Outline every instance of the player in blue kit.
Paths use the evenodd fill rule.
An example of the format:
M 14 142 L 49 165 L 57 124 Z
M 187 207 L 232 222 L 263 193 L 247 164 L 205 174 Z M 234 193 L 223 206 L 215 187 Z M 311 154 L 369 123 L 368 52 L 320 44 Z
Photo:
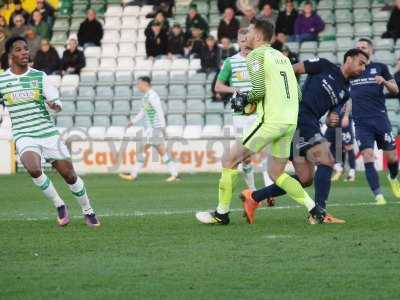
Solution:
M 369 61 L 365 71 L 358 77 L 350 81 L 351 85 L 351 95 L 353 106 L 353 116 L 355 124 L 356 139 L 364 161 L 365 172 L 368 183 L 375 197 L 376 204 L 381 205 L 386 203 L 380 188 L 379 178 L 374 163 L 375 159 L 374 154 L 374 143 L 376 142 L 379 149 L 383 149 L 383 154 L 387 158 L 389 171 L 388 178 L 393 194 L 400 199 L 400 185 L 398 177 L 399 165 L 396 150 L 395 141 L 385 104 L 384 86 L 392 96 L 398 94 L 399 89 L 396 83 L 385 64 Z M 368 39 L 360 39 L 357 43 L 357 48 L 362 50 L 371 56 L 373 53 L 373 43 Z
M 353 122 L 351 114 L 351 105 L 352 103 L 350 99 L 340 111 L 340 122 L 339 120 L 340 127 L 336 128 L 328 127 L 325 133 L 325 137 L 330 143 L 332 153 L 335 158 L 336 162 L 334 168 L 335 172 L 332 177 L 332 181 L 336 181 L 339 180 L 343 172 L 344 167 L 346 163 L 346 159 L 348 161 L 349 169 L 346 177 L 344 181 L 348 181 L 350 182 L 355 181 L 355 169 L 356 159 L 354 149 L 354 139 Z M 340 152 L 342 155 L 340 158 Z
M 321 132 L 320 119 L 328 112 L 327 121 L 328 125 L 333 127 L 339 125 L 339 112 L 349 98 L 349 79 L 360 75 L 365 69 L 369 56 L 360 49 L 352 49 L 346 52 L 343 65 L 339 67 L 325 59 L 316 58 L 293 65 L 296 74 L 309 74 L 302 90 L 303 98 L 300 103 L 297 130 L 297 134 L 294 139 L 292 149 L 292 160 L 296 173 L 295 177 L 305 186 L 311 185 L 314 177 L 315 164 L 318 166 L 315 175 L 315 201 L 325 210 L 331 184 L 331 177 L 334 158 L 330 151 L 330 145 Z M 241 196 L 247 219 L 249 223 L 254 223 L 254 213 L 260 201 L 285 194 L 283 190 L 274 184 L 257 191 L 246 190 L 242 191 Z M 326 213 L 324 222 L 341 224 L 346 222 Z

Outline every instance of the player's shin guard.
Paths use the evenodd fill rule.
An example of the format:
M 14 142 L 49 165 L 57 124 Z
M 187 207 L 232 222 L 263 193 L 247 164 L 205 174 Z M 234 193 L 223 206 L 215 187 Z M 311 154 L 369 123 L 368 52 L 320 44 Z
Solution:
M 42 173 L 40 177 L 36 178 L 32 178 L 34 184 L 40 188 L 45 196 L 50 200 L 51 200 L 56 208 L 65 205 L 64 201 L 61 198 L 57 192 L 51 180 L 43 173 Z
M 238 173 L 238 169 L 231 169 L 223 168 L 219 182 L 219 197 L 218 201 L 217 212 L 220 214 L 225 214 L 229 212 L 230 208 L 230 204 L 232 199 L 232 195 L 237 182 Z
M 256 189 L 255 184 L 254 173 L 252 165 L 249 163 L 250 164 L 243 163 L 242 166 L 243 171 L 244 175 L 244 179 L 249 189 L 254 190 Z
M 319 165 L 316 172 L 314 182 L 315 180 L 315 202 L 319 204 L 319 206 L 323 208 L 324 210 L 326 207 L 326 202 L 328 199 L 329 194 L 331 185 L 332 167 L 325 165 Z
M 94 212 L 91 206 L 90 201 L 88 197 L 84 183 L 80 177 L 77 177 L 77 181 L 73 184 L 68 185 L 71 192 L 73 194 L 80 205 L 83 213 L 83 214 L 87 215 L 95 213 Z
M 395 161 L 397 162 L 392 162 L 388 163 L 388 167 L 391 180 L 392 179 L 396 179 L 399 171 L 399 161 Z
M 163 162 L 166 164 L 169 171 L 172 176 L 177 177 L 178 175 L 178 174 L 175 163 L 169 156 L 168 154 L 164 154 L 164 156 L 162 158 Z
M 310 211 L 315 207 L 315 203 L 303 188 L 299 181 L 298 181 L 292 177 L 285 173 L 283 173 L 276 181 L 276 185 L 280 187 L 282 189 L 294 200 L 300 204 L 306 206 L 308 210 L 309 211 Z
M 379 178 L 373 162 L 369 162 L 364 164 L 365 168 L 365 172 L 368 183 L 371 189 L 375 196 L 381 195 L 382 194 L 380 188 Z

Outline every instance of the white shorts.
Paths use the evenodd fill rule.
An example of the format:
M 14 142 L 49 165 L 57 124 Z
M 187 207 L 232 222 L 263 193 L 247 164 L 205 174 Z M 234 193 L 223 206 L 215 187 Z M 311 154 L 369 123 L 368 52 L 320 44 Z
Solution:
M 243 137 L 243 136 L 253 125 L 256 122 L 257 118 L 257 114 L 253 114 L 248 116 L 242 115 L 233 115 L 233 123 L 235 134 L 236 137 L 239 138 Z
M 70 159 L 70 154 L 68 149 L 63 141 L 61 140 L 60 135 L 50 136 L 51 137 L 42 138 L 22 137 L 16 141 L 16 147 L 18 155 L 21 157 L 22 154 L 27 151 L 31 151 L 36 153 L 41 156 L 43 160 L 50 161 Z
M 154 145 L 155 146 L 160 145 L 165 143 L 165 129 L 163 128 L 148 128 L 144 130 L 145 145 L 146 144 Z

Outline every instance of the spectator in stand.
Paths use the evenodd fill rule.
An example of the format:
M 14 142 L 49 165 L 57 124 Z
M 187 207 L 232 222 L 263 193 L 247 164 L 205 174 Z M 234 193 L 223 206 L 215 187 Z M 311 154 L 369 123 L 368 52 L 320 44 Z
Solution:
M 236 49 L 233 46 L 230 39 L 225 37 L 221 39 L 220 54 L 219 58 L 219 62 L 223 62 L 226 58 L 232 56 L 237 53 Z
M 278 11 L 274 10 L 273 9 L 270 3 L 266 3 L 263 7 L 262 11 L 259 13 L 257 17 L 261 19 L 261 18 L 268 21 L 275 26 L 278 16 Z
M 25 20 L 25 24 L 29 24 L 28 23 L 30 19 L 30 14 L 22 8 L 22 4 L 20 0 L 15 0 L 14 2 L 15 8 L 14 12 L 11 14 L 9 23 L 10 27 L 13 27 L 14 25 L 14 17 L 17 15 L 21 15 L 23 16 Z
M 219 68 L 219 49 L 215 39 L 213 36 L 208 36 L 206 39 L 206 43 L 203 47 L 201 53 L 200 60 L 201 58 L 201 71 L 199 72 L 204 72 L 208 74 L 208 73 L 217 72 Z
M 81 23 L 78 32 L 78 40 L 80 46 L 85 48 L 89 46 L 101 46 L 101 41 L 103 37 L 103 27 L 101 23 L 97 20 L 96 11 L 93 9 L 89 9 L 87 12 L 87 16 L 85 20 Z
M 182 28 L 179 23 L 175 23 L 172 28 L 170 34 L 169 32 L 168 41 L 168 47 L 167 51 L 168 55 L 170 58 L 177 57 L 183 57 L 185 54 L 184 50 L 185 46 L 185 41 L 184 34 Z
M 33 27 L 28 26 L 25 32 L 25 37 L 27 41 L 28 47 L 29 48 L 30 60 L 33 61 L 36 55 L 36 54 L 40 48 L 41 43 L 41 39 L 38 35 Z
M 154 5 L 153 12 L 149 13 L 150 14 L 146 15 L 146 18 L 154 18 L 157 13 L 161 11 L 162 12 L 163 12 L 165 17 L 172 17 L 173 13 L 172 11 L 175 4 L 175 1 L 173 0 L 163 0 L 155 2 L 158 4 Z
M 0 28 L 0 58 L 5 52 L 5 43 L 7 39 L 6 33 L 4 29 Z
M 147 57 L 152 59 L 161 57 L 162 56 L 167 54 L 168 39 L 167 38 L 166 34 L 161 29 L 161 24 L 154 22 L 151 28 L 151 32 L 146 38 L 145 44 Z
M 304 4 L 303 13 L 298 16 L 295 22 L 294 28 L 296 39 L 300 43 L 304 41 L 318 41 L 318 34 L 325 28 L 325 24 L 318 14 L 313 11 L 313 5 L 311 1 L 306 1 Z
M 79 50 L 78 47 L 78 41 L 74 38 L 70 38 L 68 41 L 67 45 L 67 49 L 64 51 L 61 62 L 61 71 L 62 75 L 69 74 L 79 74 L 82 68 L 85 67 L 86 63 L 85 58 L 83 51 Z
M 279 37 L 280 36 L 279 40 L 290 41 L 295 41 L 294 29 L 294 25 L 297 18 L 298 14 L 297 10 L 295 9 L 294 2 L 293 0 L 287 0 L 286 4 L 285 9 L 279 13 L 276 25 L 276 33 Z
M 54 74 L 58 74 L 60 70 L 61 65 L 61 61 L 57 51 L 54 47 L 50 45 L 49 41 L 44 38 L 41 42 L 41 47 L 39 51 L 38 51 L 34 60 L 33 67 L 34 68 L 42 71 L 49 75 Z
M 244 6 L 242 9 L 243 16 L 240 21 L 240 28 L 246 28 L 250 25 L 252 21 L 255 17 L 256 16 L 256 12 L 253 6 L 249 5 L 251 6 Z
M 218 28 L 218 39 L 220 42 L 222 38 L 226 37 L 233 41 L 236 41 L 237 37 L 237 33 L 239 29 L 239 22 L 237 18 L 235 18 L 235 13 L 233 9 L 231 8 L 226 8 L 224 14 L 223 18 L 220 22 Z
M 203 37 L 203 33 L 201 29 L 195 25 L 191 30 L 192 35 L 190 39 L 188 40 L 187 44 L 187 48 L 185 52 L 191 57 L 196 58 L 200 58 L 203 47 L 204 49 L 205 43 Z
M 24 36 L 27 29 L 30 27 L 25 24 L 25 20 L 22 15 L 16 15 L 14 18 L 14 22 L 15 26 L 11 29 L 11 35 L 14 36 Z
M 218 0 L 217 4 L 219 12 L 222 14 L 224 13 L 227 8 L 232 8 L 234 11 L 235 12 L 237 11 L 236 4 L 236 0 Z
M 55 11 L 53 7 L 50 5 L 44 0 L 36 0 L 36 10 L 39 10 L 42 14 L 44 20 L 49 24 L 50 28 L 52 28 L 54 21 L 54 15 Z
M 145 30 L 145 33 L 146 37 L 150 36 L 153 34 L 152 31 L 152 27 L 154 23 L 156 23 L 160 24 L 162 34 L 168 35 L 169 31 L 169 23 L 165 16 L 163 12 L 157 12 L 154 19 L 151 21 L 150 21 Z
M 51 36 L 51 29 L 48 24 L 48 23 L 43 20 L 43 17 L 40 11 L 36 10 L 35 9 L 32 13 L 32 17 L 31 24 L 35 29 L 38 35 L 43 39 L 45 39 L 50 40 Z
M 265 4 L 269 4 L 273 10 L 279 10 L 279 0 L 256 0 L 257 3 L 258 1 L 258 5 L 257 5 L 260 11 L 264 8 Z
M 208 23 L 207 22 L 197 11 L 197 5 L 195 4 L 191 4 L 186 18 L 186 24 L 185 22 L 186 30 L 185 35 L 187 39 L 191 38 L 192 34 L 191 35 L 191 30 L 193 27 L 200 28 L 202 32 L 202 36 L 203 38 L 208 35 L 209 29 Z
M 391 38 L 396 39 L 400 38 L 400 0 L 396 0 L 390 16 L 389 20 L 387 24 L 387 30 L 386 32 L 382 34 L 382 38 Z
M 0 29 L 2 29 L 6 35 L 6 37 L 9 37 L 11 34 L 11 32 L 7 24 L 7 22 L 4 16 L 0 15 Z

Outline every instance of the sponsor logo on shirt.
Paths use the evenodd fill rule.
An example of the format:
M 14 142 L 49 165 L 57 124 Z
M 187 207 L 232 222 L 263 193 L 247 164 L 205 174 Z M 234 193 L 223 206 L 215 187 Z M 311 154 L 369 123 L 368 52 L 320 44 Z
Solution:
M 372 75 L 378 74 L 377 73 L 377 69 L 375 68 L 371 68 L 370 73 Z

